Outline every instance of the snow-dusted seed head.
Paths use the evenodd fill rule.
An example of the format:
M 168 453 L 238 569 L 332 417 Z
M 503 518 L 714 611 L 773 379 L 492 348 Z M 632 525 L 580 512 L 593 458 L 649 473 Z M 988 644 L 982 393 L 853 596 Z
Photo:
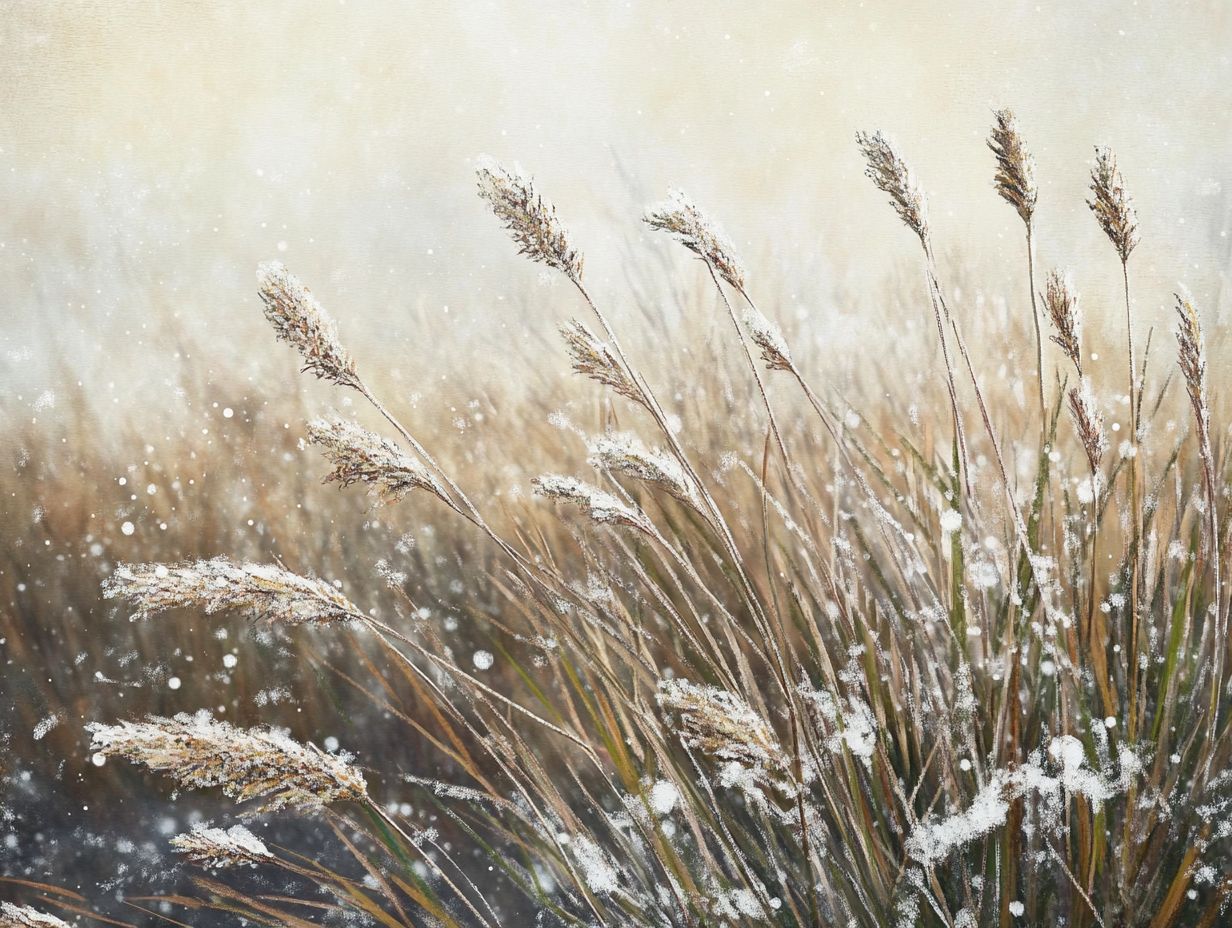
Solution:
M 338 801 L 364 802 L 368 799 L 364 778 L 345 756 L 327 754 L 312 744 L 301 744 L 283 733 L 267 728 L 241 729 L 215 719 L 203 710 L 193 715 L 182 713 L 170 718 L 151 716 L 143 721 L 110 725 L 94 723 L 86 727 L 92 735 L 91 750 L 107 757 L 121 757 L 172 777 L 185 789 L 221 787 L 225 795 L 239 802 L 263 799 L 257 811 L 314 810 Z
M 761 770 L 775 774 L 785 774 L 790 769 L 787 757 L 772 728 L 752 707 L 731 692 L 711 686 L 697 685 L 685 680 L 673 679 L 660 681 L 657 697 L 659 705 L 679 725 L 679 734 L 684 744 L 716 760 L 737 764 L 746 769 Z
M 348 421 L 336 418 L 331 420 L 319 419 L 308 424 L 308 440 L 319 447 L 334 469 L 325 477 L 325 482 L 338 482 L 342 488 L 359 483 L 365 485 L 385 503 L 397 502 L 416 489 L 425 489 L 440 498 L 445 498 L 442 488 L 421 463 L 403 452 L 390 440 Z
M 654 535 L 653 525 L 643 512 L 623 502 L 614 495 L 571 477 L 559 475 L 542 475 L 533 481 L 536 493 L 552 500 L 570 503 L 586 510 L 590 518 L 597 523 L 632 528 L 649 535 Z
M 867 162 L 865 173 L 878 189 L 889 195 L 891 203 L 903 222 L 926 244 L 929 236 L 926 199 L 922 191 L 917 185 L 907 164 L 880 131 L 871 133 L 857 132 L 856 141 Z
M 363 613 L 331 585 L 321 580 L 300 576 L 275 565 L 234 562 L 226 557 L 176 564 L 121 564 L 102 585 L 107 598 L 122 598 L 136 605 L 135 617 L 146 618 L 173 608 L 192 607 L 211 614 L 226 610 L 240 611 L 253 618 L 281 624 L 326 623 L 364 619 Z
M 789 349 L 777 325 L 766 318 L 760 311 L 751 308 L 746 311 L 744 319 L 752 340 L 760 350 L 762 358 L 771 370 L 793 371 L 793 366 Z
M 170 842 L 173 848 L 195 864 L 206 868 L 254 867 L 273 860 L 273 855 L 255 835 L 241 824 L 226 829 L 197 824 L 188 832 L 173 837 Z
M 1093 196 L 1087 203 L 1105 233 L 1116 249 L 1121 259 L 1124 263 L 1139 241 L 1138 223 L 1135 209 L 1131 198 L 1126 191 L 1121 173 L 1117 167 L 1115 155 L 1109 147 L 1096 147 L 1096 162 L 1092 168 L 1090 188 Z
M 0 902 L 0 928 L 71 928 L 66 922 L 59 918 L 39 911 L 35 909 L 6 902 Z
M 1200 440 L 1205 441 L 1209 433 L 1210 414 L 1207 400 L 1205 375 L 1206 365 L 1204 340 L 1197 312 L 1187 295 L 1175 294 L 1178 321 L 1176 331 L 1179 365 L 1186 381 L 1187 391 L 1193 407 L 1198 428 Z
M 1090 381 L 1084 378 L 1081 387 L 1070 388 L 1068 395 L 1070 410 L 1078 436 L 1088 460 L 1089 466 L 1093 473 L 1098 470 L 1108 444 L 1104 427 L 1104 420 L 1096 405 Z
M 653 229 L 666 232 L 703 260 L 730 285 L 738 290 L 744 290 L 745 273 L 732 244 L 715 223 L 705 216 L 682 191 L 673 188 L 665 201 L 647 209 L 643 220 Z
M 644 406 L 648 404 L 643 393 L 625 370 L 608 345 L 579 320 L 572 320 L 560 329 L 571 357 L 574 371 L 612 388 L 619 394 Z
M 260 296 L 264 304 L 264 315 L 273 327 L 277 338 L 290 344 L 299 352 L 304 362 L 303 370 L 333 383 L 358 389 L 360 384 L 354 362 L 340 342 L 334 322 L 304 285 L 279 262 L 269 261 L 258 265 L 257 274 Z
M 583 257 L 575 248 L 558 218 L 554 207 L 538 193 L 531 179 L 495 163 L 483 165 L 477 172 L 479 196 L 488 202 L 494 213 L 511 235 L 521 254 L 561 272 L 575 282 L 582 280 Z
M 1010 109 L 1002 109 L 994 113 L 994 124 L 987 144 L 996 157 L 997 169 L 994 182 L 998 193 L 1005 201 L 1015 208 L 1024 223 L 1030 225 L 1038 196 L 1034 160 L 1027 150 L 1020 134 L 1016 118 Z
M 589 447 L 591 464 L 661 488 L 680 501 L 692 504 L 696 498 L 689 476 L 674 457 L 658 449 L 647 449 L 636 436 L 625 434 L 609 434 L 591 441 Z
M 1081 353 L 1081 320 L 1078 310 L 1078 298 L 1067 276 L 1057 270 L 1051 270 L 1047 276 L 1044 291 L 1041 297 L 1054 329 L 1051 340 L 1061 348 L 1074 365 L 1080 376 L 1082 372 Z

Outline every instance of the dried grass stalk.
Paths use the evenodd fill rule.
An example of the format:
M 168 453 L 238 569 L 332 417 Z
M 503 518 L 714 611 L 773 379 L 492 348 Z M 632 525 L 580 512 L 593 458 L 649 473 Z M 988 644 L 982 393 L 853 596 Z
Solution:
M 998 193 L 1005 201 L 1015 208 L 1025 224 L 1030 225 L 1038 198 L 1038 189 L 1035 178 L 1035 164 L 1021 137 L 1016 118 L 1010 109 L 1001 109 L 994 113 L 995 122 L 987 145 L 997 158 L 997 170 L 994 181 Z
M 35 909 L 6 902 L 0 902 L 0 928 L 71 928 L 66 922 L 55 916 L 41 912 Z
M 671 234 L 674 238 L 708 264 L 732 287 L 743 291 L 745 283 L 745 272 L 730 241 L 717 225 L 701 212 L 681 190 L 675 189 L 670 191 L 666 200 L 648 209 L 643 220 L 653 229 Z
M 679 735 L 684 743 L 715 760 L 737 764 L 747 769 L 761 769 L 784 776 L 790 768 L 790 760 L 769 724 L 743 700 L 731 692 L 715 687 L 695 684 L 685 680 L 673 679 L 660 682 L 657 698 L 660 707 L 673 718 L 679 727 Z
M 1115 155 L 1109 147 L 1096 147 L 1096 164 L 1092 167 L 1090 189 L 1093 197 L 1087 203 L 1124 264 L 1139 241 L 1138 222 L 1132 200 L 1126 191 L 1121 173 L 1117 167 Z
M 330 755 L 311 744 L 302 744 L 280 732 L 265 728 L 241 729 L 214 719 L 204 710 L 192 715 L 181 713 L 172 718 L 150 716 L 144 721 L 113 724 L 94 723 L 86 727 L 92 735 L 91 749 L 108 757 L 121 757 L 173 777 L 184 789 L 218 788 L 238 802 L 263 800 L 257 811 L 266 812 L 284 809 L 310 811 L 340 801 L 367 802 L 366 782 L 345 756 Z
M 1176 335 L 1178 343 L 1178 359 L 1194 413 L 1200 448 L 1208 448 L 1210 439 L 1210 415 L 1206 384 L 1206 364 L 1204 340 L 1198 315 L 1190 299 L 1175 293 L 1177 319 Z
M 304 362 L 302 370 L 339 385 L 359 389 L 360 383 L 353 360 L 343 347 L 338 337 L 335 324 L 306 287 L 279 262 L 269 261 L 258 265 L 257 275 L 260 296 L 264 304 L 264 314 L 273 327 L 277 338 L 290 344 L 299 352 Z
M 889 195 L 891 203 L 902 220 L 921 240 L 927 246 L 929 234 L 926 199 L 922 191 L 916 183 L 907 164 L 879 130 L 872 133 L 860 132 L 856 135 L 857 143 L 867 162 L 865 173 L 878 189 Z
M 1104 427 L 1104 418 L 1097 408 L 1089 380 L 1084 379 L 1081 388 L 1077 387 L 1070 388 L 1068 395 L 1070 410 L 1080 442 L 1087 457 L 1090 468 L 1093 474 L 1098 471 L 1108 444 Z
M 647 400 L 644 393 L 628 374 L 609 346 L 580 321 L 572 320 L 560 329 L 572 360 L 572 366 L 575 371 L 611 388 L 621 395 L 648 408 Z
M 177 564 L 120 565 L 102 586 L 106 597 L 126 599 L 137 607 L 134 617 L 145 618 L 174 608 L 193 607 L 210 614 L 226 610 L 240 611 L 254 618 L 287 625 L 363 620 L 363 613 L 331 585 L 322 580 L 300 576 L 275 565 L 234 562 L 224 556 L 211 559 Z
M 416 489 L 424 489 L 445 500 L 444 490 L 421 463 L 403 452 L 391 441 L 354 423 L 340 419 L 318 419 L 308 425 L 308 440 L 321 448 L 324 455 L 333 466 L 333 470 L 325 477 L 325 482 L 337 482 L 342 488 L 362 483 L 384 503 L 397 502 Z
M 573 504 L 587 511 L 590 518 L 596 523 L 633 528 L 649 535 L 654 535 L 653 525 L 643 512 L 623 502 L 614 495 L 571 477 L 559 475 L 543 475 L 533 481 L 536 492 L 549 499 Z
M 590 443 L 590 463 L 594 466 L 603 468 L 661 488 L 680 501 L 695 505 L 696 497 L 692 482 L 685 470 L 674 457 L 658 449 L 648 449 L 636 436 L 625 434 L 611 434 L 596 439 Z
M 1054 329 L 1051 340 L 1061 348 L 1074 365 L 1079 374 L 1082 375 L 1081 344 L 1081 318 L 1078 311 L 1078 298 L 1067 276 L 1056 270 L 1049 272 L 1045 284 L 1045 289 L 1041 297 Z
M 227 829 L 198 824 L 189 832 L 173 837 L 170 843 L 175 850 L 197 865 L 210 868 L 254 867 L 274 860 L 273 855 L 254 834 L 242 825 L 235 825 Z
M 794 371 L 789 348 L 778 326 L 765 317 L 760 311 L 750 308 L 744 313 L 744 321 L 753 342 L 760 349 L 762 358 L 770 370 Z
M 509 232 L 517 245 L 520 253 L 561 272 L 575 282 L 580 282 L 583 269 L 583 257 L 572 244 L 569 236 L 559 221 L 554 207 L 537 192 L 531 179 L 497 164 L 488 164 L 477 171 L 480 196 L 488 202 L 497 217 Z

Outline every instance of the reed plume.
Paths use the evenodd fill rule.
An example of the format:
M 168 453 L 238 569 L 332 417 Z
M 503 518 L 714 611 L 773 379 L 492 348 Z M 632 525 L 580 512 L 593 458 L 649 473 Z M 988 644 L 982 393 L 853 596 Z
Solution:
M 901 219 L 920 239 L 927 248 L 929 233 L 926 198 L 914 179 L 910 168 L 880 131 L 868 132 L 858 132 L 856 136 L 857 144 L 866 159 L 865 174 L 877 188 L 888 195 L 891 203 Z
M 1067 276 L 1054 269 L 1047 276 L 1042 299 L 1054 329 L 1051 340 L 1059 346 L 1075 367 L 1078 374 L 1082 376 L 1081 337 L 1081 318 L 1078 308 L 1078 297 Z
M 539 194 L 530 178 L 496 164 L 489 164 L 477 170 L 479 195 L 487 201 L 495 214 L 509 232 L 521 254 L 561 272 L 576 284 L 581 282 L 584 258 L 573 245 L 568 234 L 557 217 L 555 208 Z
M 277 338 L 293 346 L 303 359 L 303 371 L 338 385 L 359 389 L 360 383 L 354 362 L 340 342 L 334 322 L 304 285 L 279 262 L 269 261 L 258 265 L 257 275 L 260 296 L 264 304 L 264 314 L 274 329 Z
M 729 285 L 739 291 L 744 291 L 745 272 L 731 242 L 716 224 L 701 212 L 691 200 L 679 189 L 673 189 L 664 202 L 648 208 L 643 219 L 654 230 L 666 232 L 714 269 Z
M 1096 160 L 1091 172 L 1090 188 L 1093 197 L 1086 202 L 1094 216 L 1124 263 L 1139 242 L 1138 220 L 1132 199 L 1125 190 L 1124 182 L 1114 154 L 1111 149 L 1105 146 L 1096 147 Z
M 987 145 L 996 157 L 997 167 L 995 178 L 995 186 L 1000 196 L 1016 210 L 1025 224 L 1031 225 L 1038 197 L 1038 189 L 1035 178 L 1035 164 L 1021 136 L 1015 115 L 1008 109 L 1001 109 L 994 112 L 994 124 Z
M 1219 474 L 1212 448 L 1210 422 L 1211 418 L 1207 392 L 1205 343 L 1197 311 L 1188 295 L 1175 294 L 1177 321 L 1178 360 L 1185 382 L 1193 413 L 1205 488 L 1209 554 L 1214 576 L 1215 594 L 1216 652 L 1214 680 L 1221 679 L 1225 649 L 1226 619 L 1223 609 L 1218 504 Z M 1217 693 L 1212 693 L 1211 702 L 1212 711 L 1217 713 Z
M 1069 407 L 1078 437 L 1087 458 L 1090 469 L 1093 475 L 1097 473 L 1108 445 L 1102 413 L 1098 411 L 1089 380 L 1084 380 L 1081 387 L 1071 387 L 1068 394 Z
M 778 326 L 769 320 L 759 311 L 751 307 L 744 313 L 744 321 L 753 342 L 760 350 L 762 359 L 770 370 L 795 372 L 789 348 Z
M 263 842 L 244 826 L 235 824 L 229 828 L 221 828 L 198 824 L 189 832 L 174 836 L 170 842 L 172 847 L 192 862 L 202 867 L 213 868 L 255 867 L 273 860 L 273 856 Z
M 327 754 L 314 745 L 300 743 L 280 732 L 265 728 L 242 729 L 214 719 L 204 710 L 192 715 L 183 712 L 171 718 L 152 716 L 141 722 L 126 721 L 111 725 L 94 722 L 86 727 L 92 736 L 91 750 L 109 757 L 121 757 L 172 777 L 183 789 L 219 788 L 238 803 L 262 799 L 256 811 L 313 811 L 336 802 L 368 802 L 367 788 L 362 774 L 343 756 Z
M 1038 197 L 1034 161 L 1021 136 L 1016 118 L 1010 109 L 1002 109 L 994 112 L 994 123 L 987 144 L 996 157 L 997 167 L 993 184 L 1000 196 L 1015 209 L 1024 223 L 1026 239 L 1028 267 L 1028 293 L 1030 298 L 1037 353 L 1037 385 L 1041 419 L 1041 434 L 1047 419 L 1047 407 L 1044 391 L 1043 341 L 1034 280 L 1034 231 L 1033 218 Z
M 30 907 L 22 906 L 7 902 L 0 902 L 0 928 L 70 928 L 68 923 L 57 917 L 37 910 Z
M 736 764 L 748 770 L 762 770 L 783 776 L 792 768 L 789 758 L 769 724 L 745 701 L 733 693 L 713 686 L 699 685 L 683 679 L 669 679 L 660 682 L 657 698 L 659 706 L 678 726 L 677 732 L 683 743 L 698 750 L 711 759 Z
M 617 393 L 645 407 L 649 404 L 645 394 L 634 381 L 608 345 L 596 335 L 583 323 L 572 319 L 567 325 L 561 327 L 560 331 L 571 357 L 574 371 L 613 389 Z
M 623 502 L 613 495 L 569 476 L 555 475 L 544 475 L 534 479 L 533 484 L 536 492 L 546 498 L 575 505 L 585 510 L 594 523 L 632 528 L 649 535 L 654 535 L 654 526 L 643 512 Z
M 102 587 L 107 598 L 123 598 L 136 606 L 135 617 L 144 618 L 175 608 L 198 608 L 209 614 L 232 609 L 252 618 L 287 625 L 363 620 L 364 614 L 331 585 L 321 580 L 300 576 L 276 565 L 234 562 L 224 556 L 211 559 L 175 564 L 120 564 Z
M 674 457 L 658 449 L 649 449 L 635 436 L 627 434 L 610 434 L 594 439 L 589 445 L 590 456 L 588 462 L 594 466 L 606 469 L 660 488 L 682 502 L 696 505 L 696 495 L 689 475 Z
M 343 488 L 358 484 L 365 485 L 384 503 L 398 502 L 415 489 L 424 489 L 446 502 L 448 498 L 439 483 L 421 463 L 403 452 L 391 441 L 352 422 L 336 418 L 315 420 L 308 426 L 308 440 L 320 448 L 334 469 L 325 477 L 325 482 L 336 482 Z

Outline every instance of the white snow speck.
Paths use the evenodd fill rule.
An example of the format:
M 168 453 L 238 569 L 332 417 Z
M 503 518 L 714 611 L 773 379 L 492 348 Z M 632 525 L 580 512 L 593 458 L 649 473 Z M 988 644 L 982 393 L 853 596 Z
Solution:
M 126 536 L 130 536 L 134 534 L 135 530 L 135 526 L 133 522 L 129 521 L 124 521 L 121 526 L 121 532 Z
M 657 815 L 664 816 L 670 814 L 676 805 L 680 796 L 678 788 L 668 780 L 659 780 L 651 788 L 649 798 L 651 808 Z
M 492 653 L 486 650 L 477 650 L 472 657 L 473 665 L 480 670 L 486 670 L 492 667 L 494 660 Z

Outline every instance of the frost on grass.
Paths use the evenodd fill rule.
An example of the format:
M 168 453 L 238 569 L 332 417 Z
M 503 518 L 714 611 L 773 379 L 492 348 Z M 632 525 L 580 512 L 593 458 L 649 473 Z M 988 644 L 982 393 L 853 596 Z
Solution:
M 299 352 L 304 363 L 303 370 L 333 383 L 358 389 L 360 385 L 354 362 L 341 344 L 334 322 L 307 288 L 278 261 L 269 261 L 258 265 L 257 274 L 260 296 L 264 304 L 264 314 L 274 329 L 277 338 L 290 344 Z
M 610 434 L 593 440 L 589 444 L 589 463 L 660 488 L 679 500 L 686 503 L 695 504 L 696 496 L 692 488 L 692 481 L 676 458 L 658 449 L 647 448 L 636 436 L 625 434 Z
M 670 191 L 666 200 L 647 209 L 643 220 L 653 229 L 666 232 L 699 257 L 730 285 L 738 290 L 744 289 L 745 272 L 730 240 L 712 220 L 701 212 L 691 200 L 678 188 Z
M 720 781 L 725 787 L 739 787 L 747 792 L 757 788 L 780 785 L 789 779 L 790 763 L 772 728 L 753 708 L 733 693 L 712 686 L 698 685 L 685 680 L 672 679 L 661 681 L 657 698 L 660 706 L 677 727 L 682 743 L 721 764 Z
M 1086 766 L 1086 752 L 1081 742 L 1073 736 L 1065 735 L 1052 739 L 1047 752 L 1058 770 L 1054 775 L 1047 773 L 1037 751 L 1021 768 L 994 770 L 966 808 L 940 819 L 926 819 L 917 826 L 908 838 L 906 846 L 911 858 L 929 867 L 946 858 L 951 852 L 1005 825 L 1011 801 L 1034 794 L 1042 797 L 1045 814 L 1055 816 L 1057 806 L 1064 794 L 1082 795 L 1097 806 L 1126 790 L 1142 768 L 1142 761 L 1125 745 L 1120 746 L 1120 773 L 1093 770 Z
M 309 442 L 318 446 L 333 468 L 325 478 L 325 482 L 336 482 L 343 488 L 362 483 L 384 503 L 398 502 L 415 489 L 424 489 L 443 499 L 445 495 L 439 484 L 419 461 L 402 452 L 393 442 L 352 422 L 336 418 L 314 420 L 308 427 Z
M 633 528 L 648 534 L 654 534 L 653 525 L 644 513 L 620 500 L 614 495 L 571 477 L 559 475 L 545 475 L 535 479 L 534 486 L 537 493 L 549 499 L 571 503 L 585 510 L 594 523 Z
M 69 924 L 57 917 L 26 906 L 20 906 L 7 902 L 0 902 L 0 928 L 69 928 Z
M 291 625 L 358 620 L 364 619 L 361 611 L 329 584 L 321 580 L 300 576 L 275 565 L 235 562 L 225 557 L 177 564 L 120 565 L 103 586 L 106 597 L 126 599 L 137 607 L 134 617 L 145 618 L 174 608 L 189 607 L 201 609 L 208 615 L 231 609 L 256 619 Z
M 609 857 L 593 840 L 585 836 L 574 836 L 570 843 L 583 879 L 591 891 L 598 894 L 613 893 L 619 889 L 619 877 L 617 869 Z
M 224 868 L 243 866 L 255 867 L 262 863 L 273 860 L 273 856 L 262 842 L 243 825 L 235 825 L 226 829 L 199 824 L 194 826 L 190 832 L 174 836 L 170 842 L 173 848 L 191 861 L 203 867 Z
M 273 811 L 282 809 L 315 810 L 337 801 L 367 801 L 366 782 L 347 756 L 327 754 L 314 745 L 297 742 L 284 733 L 268 728 L 242 729 L 214 719 L 203 710 L 193 715 L 182 713 L 170 718 L 152 716 L 141 722 L 126 721 L 111 725 L 94 723 L 86 727 L 92 735 L 91 750 L 107 757 L 120 757 L 168 775 L 186 789 L 218 787 L 235 801 L 263 800 L 257 811 Z

